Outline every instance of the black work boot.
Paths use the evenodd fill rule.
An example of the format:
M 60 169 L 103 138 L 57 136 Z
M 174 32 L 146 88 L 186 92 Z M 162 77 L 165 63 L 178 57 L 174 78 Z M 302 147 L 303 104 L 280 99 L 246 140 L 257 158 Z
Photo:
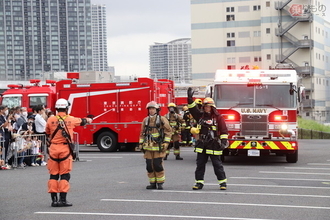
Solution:
M 166 157 L 165 155 L 164 160 L 167 160 L 168 155 L 166 153 Z
M 163 190 L 163 183 L 157 183 L 158 190 Z
M 149 183 L 151 184 L 147 186 L 146 189 L 157 189 L 156 184 L 157 183 Z
M 179 154 L 177 155 L 176 156 L 176 160 L 183 160 L 183 158 L 179 156 L 181 155 Z
M 221 183 L 220 186 L 220 190 L 226 190 L 227 186 L 225 182 L 223 183 Z
M 51 197 L 52 201 L 51 206 L 53 207 L 57 207 L 58 205 L 58 200 L 57 193 L 51 193 Z
M 63 207 L 72 206 L 72 203 L 69 203 L 66 199 L 67 193 L 60 193 L 60 199 L 58 203 L 58 207 Z
M 198 190 L 203 188 L 203 184 L 201 183 L 197 183 L 191 188 L 194 190 Z

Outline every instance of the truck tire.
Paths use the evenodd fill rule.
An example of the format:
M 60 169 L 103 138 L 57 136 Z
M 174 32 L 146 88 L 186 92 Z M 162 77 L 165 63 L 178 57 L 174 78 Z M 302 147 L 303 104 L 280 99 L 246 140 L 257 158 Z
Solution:
M 98 136 L 97 141 L 97 145 L 100 151 L 105 152 L 113 152 L 118 150 L 118 145 L 116 136 L 113 133 L 109 132 L 103 132 Z
M 298 160 L 298 150 L 296 150 L 295 153 L 291 154 L 286 154 L 286 161 L 289 163 L 296 163 Z

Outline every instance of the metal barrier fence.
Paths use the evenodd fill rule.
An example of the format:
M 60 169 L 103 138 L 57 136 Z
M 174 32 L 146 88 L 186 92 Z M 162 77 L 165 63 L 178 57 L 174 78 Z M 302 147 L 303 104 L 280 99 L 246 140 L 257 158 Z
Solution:
M 324 132 L 312 130 L 305 129 L 299 128 L 298 131 L 298 139 L 330 139 L 330 133 L 326 132 Z
M 9 153 L 8 158 L 10 158 L 13 154 L 14 158 L 12 164 L 12 168 L 24 168 L 24 164 L 30 166 L 37 166 L 41 165 L 42 166 L 46 165 L 47 158 L 47 154 L 46 135 L 42 134 L 34 134 L 30 135 L 18 135 L 14 138 L 14 142 L 11 143 L 9 147 Z

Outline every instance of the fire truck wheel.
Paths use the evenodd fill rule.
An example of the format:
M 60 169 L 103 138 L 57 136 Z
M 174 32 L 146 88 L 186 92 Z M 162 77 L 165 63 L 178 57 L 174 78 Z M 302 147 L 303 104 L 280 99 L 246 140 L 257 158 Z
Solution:
M 105 152 L 110 152 L 117 151 L 118 147 L 117 140 L 116 136 L 114 134 L 110 132 L 103 132 L 98 136 L 97 141 L 97 145 L 100 151 Z
M 296 150 L 295 153 L 291 154 L 286 154 L 286 161 L 289 163 L 296 163 L 298 160 L 298 150 Z

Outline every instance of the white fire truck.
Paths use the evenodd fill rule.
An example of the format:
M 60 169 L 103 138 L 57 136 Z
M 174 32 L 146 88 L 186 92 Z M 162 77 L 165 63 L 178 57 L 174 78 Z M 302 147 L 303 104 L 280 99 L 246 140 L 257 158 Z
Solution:
M 103 83 L 80 84 L 76 81 L 79 77 L 79 73 L 68 73 L 68 80 L 56 81 L 46 81 L 47 85 L 40 85 L 40 80 L 32 80 L 33 84 L 28 86 L 18 85 L 8 85 L 9 89 L 2 94 L 2 104 L 7 105 L 10 107 L 23 106 L 29 107 L 30 111 L 34 105 L 43 105 L 55 112 L 54 106 L 57 98 L 64 98 L 70 101 L 69 113 L 76 117 L 86 117 L 88 114 L 94 116 L 93 124 L 76 127 L 75 130 L 79 135 L 79 144 L 96 144 L 101 151 L 117 151 L 122 145 L 133 149 L 138 142 L 142 120 L 147 116 L 148 112 L 146 108 L 147 103 L 153 100 L 160 104 L 163 107 L 169 103 L 174 101 L 174 86 L 173 81 L 165 79 L 154 80 L 149 78 L 139 78 L 133 82 Z
M 232 156 L 242 154 L 253 157 L 274 154 L 279 156 L 286 155 L 286 161 L 290 163 L 296 163 L 298 159 L 297 124 L 297 110 L 303 88 L 297 86 L 298 77 L 295 70 L 280 69 L 278 70 L 265 70 L 255 69 L 253 70 L 217 70 L 215 76 L 215 80 L 213 84 L 208 86 L 206 95 L 213 98 L 219 111 L 225 119 L 229 132 L 229 145 L 223 152 L 222 159 L 224 160 L 226 156 Z

